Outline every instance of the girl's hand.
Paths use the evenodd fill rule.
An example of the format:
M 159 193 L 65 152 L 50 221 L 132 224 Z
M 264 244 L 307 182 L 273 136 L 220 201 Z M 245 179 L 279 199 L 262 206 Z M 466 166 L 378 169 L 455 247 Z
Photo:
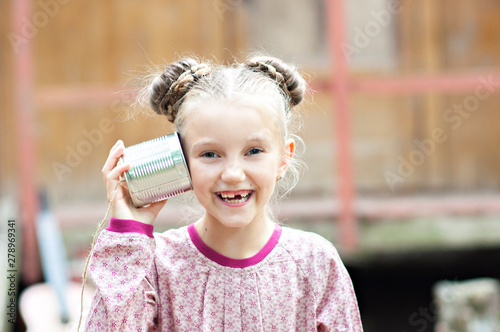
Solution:
M 133 203 L 125 181 L 119 178 L 124 176 L 122 174 L 130 169 L 130 164 L 122 164 L 118 165 L 119 158 L 123 155 L 125 148 L 124 143 L 119 139 L 111 149 L 108 157 L 102 171 L 103 177 L 107 191 L 107 198 L 110 202 L 117 189 L 116 197 L 115 195 L 111 215 L 115 218 L 136 220 L 148 224 L 152 224 L 163 206 L 165 205 L 166 201 L 163 201 L 151 204 L 145 207 L 136 208 Z

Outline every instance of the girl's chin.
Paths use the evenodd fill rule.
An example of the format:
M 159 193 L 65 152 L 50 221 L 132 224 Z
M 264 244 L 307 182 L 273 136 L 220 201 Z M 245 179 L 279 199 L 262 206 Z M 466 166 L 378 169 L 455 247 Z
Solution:
M 229 218 L 226 216 L 222 216 L 220 219 L 213 215 L 206 215 L 205 218 L 210 218 L 205 220 L 211 223 L 216 223 L 219 227 L 221 226 L 225 228 L 244 228 L 249 226 L 255 224 L 265 223 L 266 219 L 262 218 L 248 217 L 242 216 L 234 218 Z
M 220 220 L 218 221 L 220 225 L 226 228 L 243 228 L 249 226 L 251 223 L 252 225 L 253 220 Z

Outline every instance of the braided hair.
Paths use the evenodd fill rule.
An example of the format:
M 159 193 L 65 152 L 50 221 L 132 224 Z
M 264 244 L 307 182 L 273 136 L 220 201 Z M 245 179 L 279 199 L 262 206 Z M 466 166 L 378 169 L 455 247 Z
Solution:
M 159 76 L 155 78 L 151 85 L 150 96 L 150 105 L 155 112 L 159 114 L 166 115 L 169 121 L 173 123 L 176 117 L 183 98 L 192 86 L 202 77 L 208 74 L 212 69 L 206 64 L 198 64 L 195 60 L 187 58 L 168 65 L 165 69 Z
M 210 63 L 200 63 L 190 57 L 167 65 L 163 72 L 153 80 L 150 86 L 150 105 L 155 112 L 162 115 L 166 115 L 169 121 L 174 123 L 180 108 L 188 92 L 195 86 L 199 89 L 213 92 L 217 91 L 221 92 L 221 87 L 224 83 L 220 79 L 221 71 L 231 69 L 227 67 L 214 68 Z M 246 71 L 260 74 L 276 84 L 283 99 L 286 113 L 303 100 L 306 88 L 306 83 L 295 67 L 285 63 L 281 59 L 265 56 L 256 56 L 248 59 L 236 67 L 240 69 L 238 76 L 244 78 Z M 203 79 L 214 71 L 217 72 L 210 82 Z M 244 83 L 231 87 L 236 90 L 244 90 Z M 196 83 L 206 81 L 199 85 Z M 227 81 L 232 81 L 228 76 Z
M 298 105 L 303 100 L 305 89 L 305 82 L 297 71 L 295 67 L 291 66 L 276 58 L 263 56 L 249 58 L 245 63 L 250 70 L 266 75 L 277 83 L 287 97 L 291 107 Z

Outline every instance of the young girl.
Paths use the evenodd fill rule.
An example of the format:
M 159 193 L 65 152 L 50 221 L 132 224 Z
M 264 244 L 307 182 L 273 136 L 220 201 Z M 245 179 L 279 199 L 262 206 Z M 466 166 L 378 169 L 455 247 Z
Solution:
M 117 163 L 124 150 L 124 144 L 119 140 L 112 149 L 102 171 L 112 209 L 110 226 L 99 235 L 89 266 L 90 272 L 98 288 L 84 328 L 89 331 L 362 331 L 357 303 L 350 278 L 333 245 L 318 235 L 281 226 L 275 222 L 268 209 L 270 200 L 276 199 L 278 188 L 287 193 L 295 184 L 297 179 L 294 138 L 288 127 L 295 115 L 293 108 L 303 100 L 306 84 L 295 68 L 271 57 L 252 57 L 241 65 L 213 67 L 188 58 L 168 65 L 162 74 L 155 78 L 149 87 L 150 103 L 155 112 L 166 115 L 179 132 L 190 171 L 195 196 L 205 211 L 203 216 L 191 225 L 161 233 L 153 233 L 153 222 L 166 201 L 139 208 L 134 207 L 125 184 L 120 178 L 130 165 Z

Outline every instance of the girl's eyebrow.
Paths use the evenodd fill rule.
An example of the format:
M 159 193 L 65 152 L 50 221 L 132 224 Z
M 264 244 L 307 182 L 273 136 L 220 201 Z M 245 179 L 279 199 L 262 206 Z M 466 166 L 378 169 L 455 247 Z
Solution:
M 248 139 L 246 144 L 249 146 L 257 146 L 266 147 L 272 144 L 272 142 L 270 139 L 262 138 L 250 138 L 252 139 Z
M 268 132 L 259 132 L 251 135 L 247 138 L 247 142 L 248 142 L 267 143 L 272 141 L 271 137 L 266 133 Z
M 248 136 L 246 139 L 247 144 L 268 144 L 272 143 L 271 137 L 267 133 L 259 132 L 258 133 L 254 133 Z M 190 150 L 193 151 L 204 150 L 202 149 L 210 148 L 211 149 L 219 147 L 219 144 L 214 140 L 210 138 L 202 138 L 193 144 Z
M 199 150 L 204 149 L 208 147 L 213 148 L 214 146 L 218 146 L 218 144 L 214 141 L 210 139 L 201 139 L 193 144 L 191 148 L 191 150 Z

